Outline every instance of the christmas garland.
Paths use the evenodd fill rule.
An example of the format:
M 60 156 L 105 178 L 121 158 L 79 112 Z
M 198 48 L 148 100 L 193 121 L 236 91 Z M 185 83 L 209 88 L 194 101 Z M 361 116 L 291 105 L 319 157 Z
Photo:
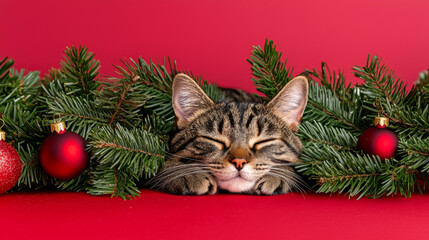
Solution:
M 174 130 L 174 114 L 171 104 L 172 79 L 178 72 L 176 63 L 167 59 L 162 64 L 144 61 L 143 59 L 124 61 L 122 66 L 116 66 L 119 77 L 103 79 L 98 78 L 99 63 L 86 47 L 66 48 L 60 69 L 52 69 L 40 79 L 39 72 L 16 71 L 12 66 L 14 62 L 6 57 L 0 63 L 0 114 L 6 125 L 2 129 L 6 134 L 5 142 L 0 140 L 0 177 L 0 193 L 8 190 L 14 185 L 11 191 L 50 188 L 71 191 L 85 191 L 93 195 L 109 194 L 126 198 L 139 196 L 139 188 L 161 168 L 168 155 L 168 142 Z M 361 197 L 378 197 L 398 194 L 409 197 L 414 192 L 423 190 L 429 168 L 429 83 L 428 70 L 422 73 L 418 81 L 409 92 L 392 70 L 388 69 L 377 56 L 368 56 L 366 65 L 353 67 L 354 75 L 364 80 L 363 84 L 353 86 L 347 83 L 342 72 L 331 72 L 326 64 L 322 63 L 321 69 L 308 71 L 310 81 L 309 100 L 298 135 L 305 145 L 300 164 L 295 167 L 314 187 L 318 193 L 338 193 Z M 292 71 L 272 41 L 267 40 L 264 47 L 255 46 L 249 60 L 253 74 L 252 80 L 267 101 L 273 98 L 292 77 Z M 367 143 L 358 148 L 358 138 L 363 136 L 374 144 L 380 144 L 379 134 L 384 124 L 377 122 L 379 128 L 365 133 L 379 114 L 391 123 L 389 127 L 399 138 L 395 156 L 391 158 L 376 152 Z M 187 71 L 196 80 L 210 97 L 216 101 L 222 98 L 222 90 Z M 71 155 L 78 155 L 80 160 L 72 172 L 67 172 L 61 159 Z M 57 162 L 50 162 L 43 159 L 54 159 L 56 154 L 63 157 Z M 388 138 L 394 145 L 394 137 Z M 51 133 L 51 124 L 56 133 Z

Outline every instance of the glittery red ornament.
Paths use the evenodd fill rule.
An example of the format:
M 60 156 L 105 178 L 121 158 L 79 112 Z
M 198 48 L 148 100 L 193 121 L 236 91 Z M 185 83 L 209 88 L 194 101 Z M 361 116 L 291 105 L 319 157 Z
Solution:
M 381 117 L 377 117 L 374 122 L 375 126 L 368 129 L 364 131 L 358 139 L 357 148 L 365 153 L 374 155 L 378 155 L 383 162 L 386 158 L 389 159 L 395 156 L 399 140 L 397 136 L 393 131 L 388 128 L 388 118 Z
M 21 175 L 22 165 L 20 157 L 18 153 L 10 144 L 5 141 L 5 133 L 0 130 L 0 194 L 1 194 L 11 189 L 18 181 Z
M 48 175 L 60 180 L 70 180 L 79 176 L 87 167 L 89 160 L 88 154 L 85 150 L 86 141 L 79 135 L 66 130 L 64 122 L 60 122 L 50 125 L 53 133 L 44 140 L 41 146 L 40 153 L 40 161 L 43 168 Z

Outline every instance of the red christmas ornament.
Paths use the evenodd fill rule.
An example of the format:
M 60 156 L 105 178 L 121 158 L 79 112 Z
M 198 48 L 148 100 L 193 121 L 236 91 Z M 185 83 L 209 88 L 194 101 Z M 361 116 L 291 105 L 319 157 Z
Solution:
M 22 169 L 22 163 L 20 157 L 18 153 L 10 144 L 5 141 L 5 137 L 6 135 L 4 131 L 0 131 L 0 194 L 1 194 L 11 189 L 18 181 L 20 177 Z
M 58 122 L 50 125 L 52 134 L 47 137 L 42 143 L 40 151 L 40 161 L 43 168 L 48 175 L 60 180 L 70 180 L 79 176 L 87 167 L 89 160 L 88 154 L 85 150 L 86 141 L 81 136 L 73 132 L 67 131 L 64 122 Z
M 365 153 L 374 155 L 378 155 L 383 162 L 386 158 L 389 159 L 395 156 L 399 140 L 396 134 L 391 130 L 387 128 L 389 124 L 388 118 L 384 117 L 376 117 L 374 121 L 374 126 L 364 131 L 359 138 L 357 144 L 357 148 Z

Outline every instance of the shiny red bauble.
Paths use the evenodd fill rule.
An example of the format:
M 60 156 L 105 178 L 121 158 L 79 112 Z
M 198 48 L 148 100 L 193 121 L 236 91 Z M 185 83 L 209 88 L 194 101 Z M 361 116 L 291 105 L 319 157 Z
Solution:
M 385 126 L 376 125 L 378 126 L 371 127 L 363 132 L 359 138 L 357 144 L 357 148 L 365 153 L 379 156 L 381 160 L 389 159 L 395 156 L 399 140 L 396 134 L 391 130 Z
M 18 181 L 21 175 L 22 165 L 20 157 L 17 151 L 8 143 L 1 139 L 0 140 L 0 194 L 1 194 L 11 189 Z
M 69 131 L 61 131 L 60 133 L 54 132 L 43 141 L 40 151 L 40 161 L 43 168 L 48 175 L 60 180 L 70 180 L 79 176 L 86 168 L 88 166 L 89 158 L 88 154 L 85 150 L 86 141 L 79 135 Z

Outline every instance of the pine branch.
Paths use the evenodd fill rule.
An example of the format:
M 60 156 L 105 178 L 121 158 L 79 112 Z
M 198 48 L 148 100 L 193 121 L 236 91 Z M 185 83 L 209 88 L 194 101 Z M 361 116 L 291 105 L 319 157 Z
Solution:
M 169 137 L 167 134 L 171 133 L 172 129 L 174 129 L 174 122 L 172 121 L 166 121 L 163 117 L 153 114 L 151 115 L 147 115 L 143 120 L 143 124 L 142 129 L 148 132 L 148 133 L 152 133 L 156 135 L 159 135 L 162 140 L 168 141 Z
M 331 72 L 327 63 L 323 62 L 321 64 L 321 68 L 320 72 L 315 69 L 311 72 L 309 72 L 310 76 L 314 79 L 318 79 L 321 85 L 327 89 L 333 92 L 336 97 L 338 97 L 341 102 L 346 103 L 353 106 L 360 104 L 361 100 L 359 93 L 356 89 L 353 88 L 351 82 L 347 85 L 345 75 L 340 71 L 336 72 L 336 71 Z
M 132 126 L 141 121 L 141 114 L 142 116 L 141 108 L 145 102 L 145 98 L 143 89 L 144 85 L 139 81 L 139 77 L 120 67 L 116 66 L 121 73 L 122 78 L 110 78 L 108 82 L 104 82 L 100 93 L 95 102 L 100 108 L 108 110 L 112 113 L 108 123 L 111 127 L 115 123 L 120 123 L 128 126 Z
M 93 101 L 87 100 L 86 97 L 71 97 L 64 95 L 60 95 L 54 98 L 44 98 L 44 100 L 49 109 L 47 118 L 48 116 L 51 120 L 54 114 L 57 114 L 62 117 L 62 120 L 66 122 L 68 129 L 79 134 L 86 139 L 88 138 L 92 129 L 101 126 L 107 125 L 110 112 L 99 108 L 95 105 Z
M 17 72 L 12 67 L 13 61 L 10 60 L 9 62 L 1 67 L 3 71 L 0 84 L 0 113 L 14 120 L 18 125 L 22 126 L 25 120 L 33 119 L 43 107 L 39 106 L 37 99 L 40 94 L 41 90 L 39 82 L 40 78 L 38 77 L 39 72 L 30 72 L 26 74 L 24 70 Z M 7 69 L 4 67 L 10 67 Z
M 69 191 L 79 192 L 86 191 L 91 187 L 90 182 L 91 184 L 90 174 L 90 170 L 86 169 L 81 175 L 71 180 L 63 181 L 56 180 L 55 186 L 59 189 Z
M 140 99 L 135 99 L 138 101 L 144 101 L 144 109 L 153 113 L 159 116 L 163 116 L 166 121 L 172 121 L 174 117 L 174 113 L 172 108 L 171 101 L 172 82 L 175 75 L 178 73 L 176 63 L 168 60 L 169 70 L 166 66 L 166 61 L 162 65 L 151 62 L 147 63 L 140 57 L 136 63 L 132 58 L 129 62 L 123 62 L 126 68 L 117 67 L 120 71 L 119 73 L 123 79 L 134 79 L 138 81 L 139 93 Z
M 92 195 L 110 195 L 113 197 L 120 197 L 124 199 L 130 199 L 139 196 L 140 192 L 137 187 L 136 182 L 138 178 L 131 172 L 125 171 L 118 171 L 115 169 L 111 169 L 106 166 L 100 165 L 93 173 L 93 180 L 87 192 Z
M 393 125 L 390 126 L 395 129 L 402 135 L 413 135 L 420 132 L 426 132 L 426 136 L 429 136 L 429 105 L 421 106 L 421 104 L 417 102 L 418 106 L 417 107 L 411 106 L 413 107 L 406 106 L 402 107 L 402 110 L 396 114 L 396 116 L 385 111 L 382 106 L 376 104 L 376 108 L 378 109 L 379 113 L 389 118 L 390 122 L 392 122 L 400 125 L 401 126 Z
M 47 175 L 44 171 L 40 164 L 39 155 L 39 149 L 32 146 L 28 144 L 24 144 L 25 146 L 18 144 L 16 148 L 20 156 L 23 166 L 20 178 L 17 185 L 18 188 L 23 189 L 28 188 L 28 189 L 44 187 L 52 184 L 56 181 Z
M 419 78 L 415 85 L 412 88 L 408 94 L 405 103 L 407 105 L 416 105 L 420 103 L 427 104 L 429 104 L 429 70 L 425 70 L 427 71 L 422 72 L 419 74 Z
M 368 56 L 367 63 L 365 67 L 354 66 L 354 74 L 365 81 L 366 83 L 360 86 L 364 95 L 368 97 L 365 101 L 366 108 L 374 112 L 381 111 L 382 114 L 389 118 L 394 129 L 399 127 L 406 128 L 415 128 L 414 131 L 424 131 L 429 132 L 429 128 L 424 118 L 423 121 L 416 121 L 407 117 L 411 114 L 408 110 L 416 111 L 420 108 L 412 105 L 407 107 L 408 96 L 406 92 L 406 85 L 398 78 L 396 76 L 393 71 L 387 68 L 376 55 L 372 57 Z M 425 108 L 427 106 L 425 105 L 418 104 Z M 371 107 L 375 104 L 376 108 Z
M 356 150 L 357 137 L 352 134 L 344 129 L 323 125 L 319 122 L 315 121 L 308 121 L 302 123 L 299 129 L 300 130 L 297 135 L 304 141 L 304 145 L 310 142 L 321 146 L 322 145 L 327 145 L 332 147 L 337 150 Z
M 317 82 L 312 81 L 309 90 L 308 102 L 303 119 L 305 121 L 317 119 L 320 122 L 330 126 L 341 126 L 346 129 L 358 133 L 362 131 L 360 127 L 363 123 L 361 121 L 365 119 L 363 116 L 363 109 L 358 107 L 359 105 L 353 106 L 346 102 L 341 101 L 337 95 L 331 90 L 319 85 Z
M 419 80 L 417 84 L 418 88 L 417 86 L 418 89 L 422 89 L 421 91 L 421 95 L 423 95 L 423 98 L 425 102 L 429 104 L 429 70 L 426 70 L 420 74 Z
M 80 96 L 81 94 L 81 89 L 77 87 L 75 83 L 70 82 L 70 81 L 64 74 L 61 70 L 56 69 L 52 69 L 42 80 L 43 85 L 42 86 L 44 90 L 44 96 L 48 96 L 49 97 L 54 98 L 57 96 L 63 95 L 72 96 Z
M 402 137 L 399 146 L 399 151 L 403 156 L 402 162 L 410 166 L 411 168 L 421 170 L 422 172 L 429 173 L 429 137 L 424 137 L 417 135 L 414 136 Z
M 292 79 L 292 75 L 293 69 L 290 67 L 286 67 L 287 61 L 281 62 L 282 54 L 276 50 L 276 45 L 272 42 L 274 41 L 266 39 L 265 44 L 263 49 L 259 46 L 254 46 L 250 59 L 246 60 L 251 64 L 251 68 L 253 75 L 252 80 L 257 87 L 258 91 L 266 95 L 266 100 L 270 100 Z
M 94 60 L 95 55 L 90 52 L 88 52 L 88 48 L 84 46 L 80 46 L 79 48 L 72 46 L 71 48 L 67 47 L 65 51 L 65 55 L 64 59 L 61 63 L 62 68 L 61 70 L 66 77 L 75 85 L 74 88 L 80 90 L 82 95 L 88 94 L 92 91 L 98 89 L 100 85 L 96 80 L 100 66 L 99 61 Z
M 316 180 L 318 187 L 317 192 L 322 193 L 333 193 L 337 192 L 347 194 L 351 197 L 355 196 L 376 198 L 395 194 L 399 194 L 403 196 L 410 197 L 415 187 L 418 171 L 415 170 L 395 160 L 388 160 L 383 164 L 379 158 L 374 156 L 355 154 L 349 151 L 338 151 L 334 148 L 330 146 L 308 146 L 304 151 L 301 159 L 303 163 L 297 167 L 298 172 L 302 172 L 311 179 Z
M 195 76 L 192 72 L 188 71 L 183 72 L 188 75 L 198 83 L 206 94 L 207 94 L 209 98 L 213 100 L 214 102 L 218 102 L 224 98 L 224 92 L 215 84 L 210 83 L 203 78 L 203 76 Z
M 380 59 L 376 56 L 370 57 L 372 56 L 368 55 L 367 63 L 364 67 L 354 66 L 353 69 L 356 76 L 364 80 L 366 84 L 362 85 L 362 90 L 367 92 L 368 96 L 374 100 L 374 103 L 376 98 L 381 102 L 386 104 L 389 103 L 394 107 L 399 105 L 403 101 L 406 96 L 406 85 L 395 75 L 394 71 L 389 69 L 387 66 L 382 63 Z
M 124 128 L 120 125 L 116 125 L 115 128 L 107 127 L 103 127 L 94 132 L 88 145 L 94 158 L 102 165 L 110 166 L 112 168 L 116 168 L 119 170 L 127 169 L 133 172 L 134 176 L 143 177 L 143 175 L 147 178 L 155 175 L 156 173 L 164 163 L 165 154 L 167 150 L 167 142 L 159 136 L 137 128 L 131 130 Z

